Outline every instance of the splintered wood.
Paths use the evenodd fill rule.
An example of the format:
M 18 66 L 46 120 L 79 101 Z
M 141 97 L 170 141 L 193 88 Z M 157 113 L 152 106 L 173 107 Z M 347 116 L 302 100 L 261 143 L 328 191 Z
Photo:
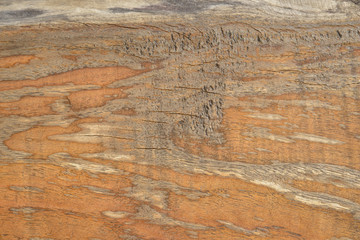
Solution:
M 360 236 L 360 18 L 342 19 L 338 12 L 325 12 L 325 2 L 338 2 L 325 0 L 312 5 L 321 11 L 323 19 L 303 21 L 307 9 L 299 8 L 297 18 L 279 19 L 270 14 L 262 19 L 261 14 L 246 18 L 242 15 L 200 14 L 202 8 L 211 9 L 204 3 L 198 4 L 191 17 L 165 17 L 164 11 L 191 12 L 183 8 L 171 1 L 161 9 L 157 2 L 128 11 L 131 16 L 147 11 L 155 16 L 145 20 L 111 23 L 90 21 L 85 24 L 72 22 L 49 22 L 43 25 L 35 24 L 25 13 L 39 15 L 35 10 L 23 13 L 9 8 L 5 14 L 0 11 L 0 20 L 5 23 L 0 30 L 0 239 L 135 239 L 217 239 L 266 239 L 357 240 Z M 14 22 L 18 13 L 29 23 L 23 27 Z M 126 14 L 126 10 L 112 6 L 112 14 Z M 354 2 L 348 1 L 350 7 L 360 9 Z M 300 1 L 288 1 L 298 7 Z M 13 17 L 2 19 L 2 14 Z M 331 21 L 331 14 L 338 17 Z

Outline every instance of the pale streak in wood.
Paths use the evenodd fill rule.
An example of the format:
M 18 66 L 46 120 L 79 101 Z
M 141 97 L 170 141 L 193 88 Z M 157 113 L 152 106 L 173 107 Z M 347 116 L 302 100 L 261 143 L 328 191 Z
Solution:
M 307 1 L 303 0 L 221 1 L 189 3 L 190 9 L 171 1 L 137 1 L 134 5 L 110 1 L 94 6 L 96 18 L 90 18 L 90 9 L 70 1 L 56 1 L 53 6 L 34 0 L 32 10 L 24 10 L 22 4 L 4 1 L 1 14 L 0 55 L 0 162 L 0 239 L 332 239 L 360 239 L 360 43 L 360 26 L 356 1 Z M 20 27 L 19 17 L 32 25 Z M 43 26 L 35 24 L 42 20 L 51 21 Z M 77 15 L 68 11 L 78 6 Z M 87 23 L 59 23 L 76 20 Z M 274 17 L 280 13 L 286 20 Z M 232 14 L 232 21 L 228 20 L 227 14 Z

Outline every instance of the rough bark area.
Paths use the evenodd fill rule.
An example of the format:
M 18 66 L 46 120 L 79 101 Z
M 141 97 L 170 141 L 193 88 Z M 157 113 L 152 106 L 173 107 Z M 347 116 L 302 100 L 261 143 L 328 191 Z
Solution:
M 360 20 L 356 15 L 359 9 L 357 1 L 268 1 L 263 7 L 246 16 L 246 1 L 228 1 L 231 8 L 243 10 L 240 15 L 222 5 L 220 10 L 209 10 L 209 3 L 194 4 L 192 12 L 171 0 L 140 7 L 108 6 L 116 17 L 93 21 L 72 23 L 62 16 L 45 24 L 33 24 L 42 10 L 35 8 L 26 14 L 5 1 L 0 17 L 1 25 L 0 40 L 0 239 L 265 239 L 360 240 Z M 134 18 L 141 12 L 142 20 L 120 21 L 128 12 Z M 32 25 L 19 26 L 16 19 L 19 14 Z M 188 17 L 178 18 L 183 11 Z M 166 16 L 166 10 L 175 12 Z M 323 16 L 315 21 L 317 14 Z

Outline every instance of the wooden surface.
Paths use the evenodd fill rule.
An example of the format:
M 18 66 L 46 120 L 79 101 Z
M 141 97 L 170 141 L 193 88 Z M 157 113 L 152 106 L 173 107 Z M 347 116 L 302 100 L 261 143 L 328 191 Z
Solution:
M 358 1 L 314 1 L 286 0 L 193 2 L 185 1 L 137 1 L 126 3 L 85 1 L 91 5 L 77 5 L 75 1 L 54 1 L 54 6 L 45 5 L 45 1 L 33 1 L 29 6 L 23 1 L 13 2 L 5 0 L 0 3 L 0 151 L 0 239 L 135 239 L 267 239 L 360 240 L 360 22 Z

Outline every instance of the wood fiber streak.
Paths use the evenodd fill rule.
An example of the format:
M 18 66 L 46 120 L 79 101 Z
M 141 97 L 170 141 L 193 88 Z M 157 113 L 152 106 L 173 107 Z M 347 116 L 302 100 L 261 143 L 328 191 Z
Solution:
M 63 23 L 21 26 L 1 26 L 0 38 L 0 239 L 30 239 L 34 240 L 57 239 L 223 239 L 360 240 L 360 21 L 315 21 L 311 22 L 275 20 L 263 21 L 234 15 L 232 22 L 219 14 L 209 18 L 204 17 L 118 24 L 94 23 Z M 170 1 L 164 9 L 184 10 Z M 13 18 L 20 13 L 8 9 L 4 14 Z M 42 12 L 27 10 L 26 14 L 38 15 Z M 125 8 L 112 8 L 112 12 L 122 12 Z M 150 7 L 135 10 L 152 11 Z M 312 3 L 314 7 L 326 7 Z

